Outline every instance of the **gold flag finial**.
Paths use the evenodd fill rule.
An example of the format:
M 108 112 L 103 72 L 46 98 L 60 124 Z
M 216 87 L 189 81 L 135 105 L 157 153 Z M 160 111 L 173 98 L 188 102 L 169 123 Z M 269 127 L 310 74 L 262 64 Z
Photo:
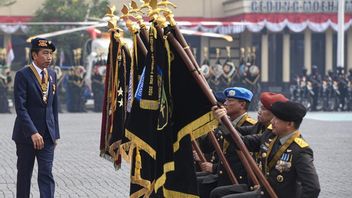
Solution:
M 107 13 L 104 15 L 107 17 L 109 17 L 108 25 L 107 25 L 109 29 L 109 31 L 116 31 L 114 30 L 122 31 L 122 29 L 120 29 L 117 25 L 118 19 L 116 15 L 114 15 L 114 13 L 116 9 L 117 8 L 113 5 L 114 6 L 107 6 Z
M 160 15 L 159 16 L 159 12 L 163 11 L 164 12 L 168 10 L 168 8 L 158 8 L 158 4 L 157 0 L 150 0 L 149 5 L 151 9 L 150 10 L 148 14 L 151 20 L 153 21 L 157 21 L 161 28 L 163 28 L 167 26 L 165 17 Z
M 166 8 L 169 6 L 173 6 L 171 7 L 176 8 L 177 6 L 169 1 L 170 0 L 163 0 L 160 2 L 156 4 L 159 6 L 164 6 Z
M 108 6 L 107 9 L 107 13 L 104 15 L 110 17 L 114 17 L 115 16 L 114 13 L 116 9 L 115 5 L 111 6 Z
M 141 12 L 141 8 L 139 8 L 136 2 L 132 0 L 130 5 L 131 7 L 131 9 L 129 11 L 130 14 L 136 19 L 138 24 L 139 24 L 140 28 L 146 28 L 146 25 L 141 14 L 143 14 L 143 12 Z
M 171 26 L 176 26 L 176 21 L 174 19 L 174 15 L 170 8 L 169 8 L 170 6 L 174 8 L 176 8 L 176 5 L 167 0 L 163 0 L 157 4 L 159 6 L 164 8 L 162 9 L 165 17 L 169 22 Z
M 119 17 L 122 18 L 125 22 L 127 27 L 131 33 L 136 33 L 138 31 L 136 27 L 135 26 L 135 25 L 131 19 L 130 21 L 130 17 L 131 17 L 135 18 L 133 16 L 129 14 L 129 10 L 127 6 L 125 5 L 124 4 L 122 10 L 121 8 L 122 15 Z
M 150 9 L 151 9 L 149 5 L 150 0 L 143 0 L 143 4 L 140 6 L 139 11 L 140 12 L 143 14 L 144 14 L 142 10 L 146 8 L 149 10 L 147 11 L 148 13 Z

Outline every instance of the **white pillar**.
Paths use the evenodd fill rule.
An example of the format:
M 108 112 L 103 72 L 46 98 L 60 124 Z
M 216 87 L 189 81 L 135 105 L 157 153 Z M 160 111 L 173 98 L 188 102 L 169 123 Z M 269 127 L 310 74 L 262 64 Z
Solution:
M 330 27 L 329 29 L 327 29 L 325 36 L 326 47 L 325 56 L 325 69 L 327 75 L 327 71 L 331 70 L 332 72 L 333 66 L 333 35 L 333 31 Z
M 269 72 L 268 74 L 269 68 L 269 56 L 268 39 L 268 34 L 262 34 L 261 41 L 261 81 L 264 82 L 268 82 L 269 78 Z
M 348 32 L 347 41 L 348 42 L 347 45 L 347 51 L 349 55 L 347 57 L 347 65 L 348 69 L 352 69 L 352 55 L 351 57 L 352 51 L 352 28 L 350 27 Z
M 283 68 L 283 82 L 286 83 L 290 82 L 290 34 L 288 33 L 284 33 L 283 38 L 283 64 L 282 62 Z
M 209 38 L 207 37 L 201 37 L 200 52 L 198 56 L 200 57 L 200 63 L 199 63 L 201 66 L 204 59 L 204 47 L 208 47 L 209 50 L 210 46 L 208 46 L 209 44 Z M 210 61 L 209 56 L 210 58 L 209 53 L 207 54 L 208 56 L 209 61 Z
M 306 29 L 304 33 L 304 65 L 308 72 L 309 73 L 311 72 L 312 60 L 311 61 L 312 53 L 312 48 L 311 50 L 312 44 L 312 35 L 311 30 L 307 29 Z
M 344 0 L 340 0 L 338 6 L 338 32 L 337 51 L 337 66 L 343 68 L 344 66 L 344 6 L 345 2 Z

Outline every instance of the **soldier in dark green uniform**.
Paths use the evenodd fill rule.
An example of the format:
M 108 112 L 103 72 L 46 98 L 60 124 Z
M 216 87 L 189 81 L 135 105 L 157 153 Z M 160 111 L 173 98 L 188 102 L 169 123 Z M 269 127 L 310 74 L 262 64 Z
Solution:
M 263 134 L 266 131 L 271 132 L 272 130 L 271 121 L 274 115 L 271 112 L 271 108 L 272 104 L 278 101 L 289 101 L 284 95 L 270 92 L 262 92 L 260 96 L 259 109 L 257 117 L 258 121 L 255 125 L 249 126 L 242 126 L 237 128 L 237 130 L 242 136 L 258 134 L 259 135 Z M 243 188 L 236 185 L 229 185 L 223 186 L 218 187 L 211 192 L 211 197 L 222 197 L 231 194 L 241 192 Z M 260 163 L 259 157 L 259 153 L 257 152 L 251 154 L 259 165 Z M 232 142 L 231 136 L 228 133 L 225 137 L 228 141 Z M 247 186 L 247 190 L 251 188 L 249 187 Z M 250 181 L 248 184 L 252 185 Z
M 320 190 L 319 180 L 313 162 L 313 152 L 308 143 L 303 139 L 299 130 L 300 125 L 306 113 L 306 109 L 302 104 L 289 101 L 285 102 L 277 102 L 272 105 L 271 110 L 274 116 L 271 122 L 272 124 L 272 132 L 265 131 L 262 135 L 247 135 L 242 138 L 249 150 L 253 152 L 259 152 L 259 155 L 261 163 L 261 169 L 276 193 L 280 197 L 290 198 L 303 197 L 318 197 Z M 214 114 L 218 119 L 226 115 L 226 110 L 214 107 Z M 268 194 L 263 190 L 263 197 L 268 197 Z M 238 195 L 229 195 L 225 197 L 235 197 Z
M 224 90 L 224 94 L 226 98 L 224 105 L 227 111 L 227 115 L 231 120 L 234 127 L 253 125 L 257 122 L 250 117 L 247 112 L 250 103 L 253 96 L 252 92 L 250 90 L 240 87 L 232 87 Z M 220 125 L 218 129 L 215 133 L 222 148 L 224 154 L 236 176 L 239 183 L 248 183 L 247 174 L 236 152 L 236 147 L 223 138 L 222 131 L 224 127 Z M 203 178 L 201 182 L 204 184 L 208 184 L 210 183 L 217 182 L 216 186 L 230 185 L 231 182 L 222 163 L 218 161 L 216 162 L 213 161 L 209 162 L 205 162 L 200 164 L 201 169 L 203 171 L 217 175 L 217 177 L 209 176 Z M 211 190 L 208 186 L 206 190 L 200 187 L 201 197 L 208 197 Z M 206 144 L 211 145 L 210 141 Z M 203 196 L 204 193 L 207 196 Z M 202 192 L 205 190 L 207 192 Z

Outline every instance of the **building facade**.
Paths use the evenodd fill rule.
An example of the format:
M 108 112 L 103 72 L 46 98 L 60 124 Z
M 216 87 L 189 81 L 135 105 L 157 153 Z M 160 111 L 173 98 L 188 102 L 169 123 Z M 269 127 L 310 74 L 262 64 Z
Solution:
M 223 39 L 217 38 L 187 35 L 186 38 L 196 54 L 198 62 L 202 62 L 205 53 L 204 48 L 209 47 L 208 56 L 210 60 L 210 64 L 214 64 L 216 60 L 216 48 L 220 49 L 220 61 L 224 62 L 227 57 L 226 46 L 230 46 L 231 57 L 235 63 L 239 65 L 241 48 L 249 49 L 255 47 L 256 51 L 255 64 L 260 67 L 261 77 L 261 82 L 271 85 L 277 85 L 290 82 L 296 74 L 299 74 L 304 67 L 310 72 L 312 65 L 317 65 L 322 75 L 337 68 L 337 36 L 338 22 L 337 18 L 338 0 L 220 0 L 216 1 L 208 0 L 174 0 L 173 3 L 178 6 L 174 13 L 180 28 L 185 29 L 231 35 L 234 39 L 233 43 Z M 8 42 L 12 41 L 15 53 L 24 56 L 24 52 L 21 48 L 24 41 L 30 35 L 26 35 L 27 26 L 20 24 L 29 20 L 44 0 L 29 1 L 18 0 L 13 4 L 6 7 L 0 7 L 0 46 L 6 47 Z M 344 63 L 345 71 L 352 67 L 352 56 L 347 56 L 352 53 L 352 0 L 345 0 L 345 59 Z M 122 1 L 113 0 L 110 2 L 120 9 L 123 4 L 127 4 L 131 1 Z

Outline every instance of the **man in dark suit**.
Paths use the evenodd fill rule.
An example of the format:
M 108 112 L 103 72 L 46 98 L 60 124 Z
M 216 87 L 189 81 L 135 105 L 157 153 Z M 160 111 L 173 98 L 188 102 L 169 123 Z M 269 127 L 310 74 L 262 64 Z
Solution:
M 42 38 L 36 38 L 31 41 L 32 46 L 31 49 L 32 64 L 23 68 L 16 73 L 14 85 L 14 95 L 15 107 L 17 115 L 14 126 L 12 139 L 16 142 L 17 166 L 17 197 L 29 197 L 30 193 L 31 179 L 35 158 L 37 158 L 38 168 L 38 181 L 40 196 L 45 198 L 54 197 L 55 184 L 52 172 L 54 153 L 55 146 L 59 137 L 58 113 L 57 104 L 58 100 L 56 92 L 56 72 L 48 68 L 52 60 L 53 54 L 55 47 L 52 42 Z

